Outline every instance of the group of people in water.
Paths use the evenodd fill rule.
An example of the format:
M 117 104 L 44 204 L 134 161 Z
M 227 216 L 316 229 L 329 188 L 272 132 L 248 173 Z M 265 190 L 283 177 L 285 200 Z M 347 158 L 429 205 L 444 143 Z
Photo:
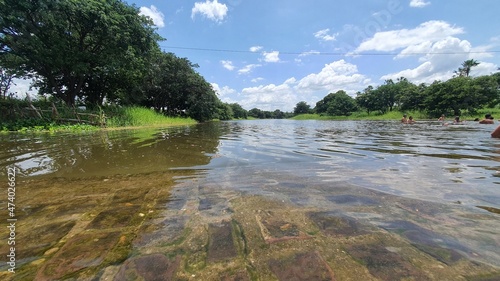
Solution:
M 415 123 L 415 121 L 413 117 L 411 116 L 407 117 L 406 113 L 405 115 L 404 113 L 402 120 L 401 118 L 401 123 L 407 124 L 411 124 Z
M 459 116 L 455 117 L 452 123 L 445 122 L 446 118 L 444 114 L 439 117 L 438 121 L 442 121 L 444 126 L 451 125 L 456 125 L 465 124 L 465 121 L 461 120 Z M 479 118 L 475 119 L 474 121 L 479 123 L 480 124 L 494 124 L 494 117 L 490 114 L 486 114 L 484 118 L 485 119 L 479 120 Z M 407 116 L 408 115 L 404 114 L 401 120 L 401 123 L 406 124 L 412 124 L 416 122 L 412 116 L 407 117 Z M 500 138 L 500 125 L 491 133 L 491 137 L 496 138 Z

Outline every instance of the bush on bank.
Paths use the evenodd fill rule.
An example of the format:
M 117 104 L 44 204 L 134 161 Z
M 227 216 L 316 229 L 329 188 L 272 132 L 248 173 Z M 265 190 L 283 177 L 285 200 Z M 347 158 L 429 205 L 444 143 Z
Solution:
M 190 124 L 196 124 L 195 120 L 189 118 L 173 117 L 168 117 L 151 109 L 140 107 L 119 107 L 113 106 L 91 109 L 62 106 L 56 106 L 51 102 L 40 100 L 33 101 L 13 99 L 0 100 L 0 131 L 47 131 L 51 132 L 62 131 L 83 131 L 96 130 L 102 127 L 152 126 L 157 126 L 162 125 L 166 126 Z

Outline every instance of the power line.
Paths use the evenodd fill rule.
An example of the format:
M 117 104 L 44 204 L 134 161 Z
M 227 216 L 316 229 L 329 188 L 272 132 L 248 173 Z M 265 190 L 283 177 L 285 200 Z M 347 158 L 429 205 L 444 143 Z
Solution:
M 288 55 L 310 55 L 333 56 L 406 56 L 429 55 L 447 55 L 470 54 L 479 54 L 496 53 L 500 53 L 500 50 L 494 50 L 490 51 L 479 51 L 457 52 L 426 52 L 400 53 L 363 53 L 341 52 L 319 52 L 315 51 L 295 52 L 287 52 L 279 51 L 278 50 L 279 54 Z M 210 48 L 184 47 L 176 46 L 161 46 L 162 48 L 167 49 L 174 49 L 187 50 L 198 51 L 211 52 L 234 53 L 248 53 L 259 54 L 263 52 L 259 51 L 258 52 L 247 50 L 220 49 Z

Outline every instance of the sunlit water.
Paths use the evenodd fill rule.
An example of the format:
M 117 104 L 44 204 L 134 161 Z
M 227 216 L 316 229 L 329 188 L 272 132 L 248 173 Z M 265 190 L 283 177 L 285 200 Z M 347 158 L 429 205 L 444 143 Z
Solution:
M 443 126 L 440 122 L 431 121 L 408 125 L 393 121 L 322 121 L 254 120 L 211 123 L 185 127 L 106 131 L 71 134 L 26 134 L 16 133 L 0 135 L 0 167 L 17 166 L 21 178 L 64 177 L 68 178 L 109 177 L 116 175 L 137 175 L 155 172 L 190 171 L 176 177 L 179 187 L 173 191 L 171 203 L 166 208 L 180 208 L 188 196 L 200 197 L 200 210 L 225 209 L 230 198 L 242 195 L 259 195 L 302 206 L 338 211 L 342 204 L 352 205 L 377 204 L 383 197 L 373 200 L 343 196 L 331 196 L 330 191 L 336 188 L 350 186 L 419 201 L 449 205 L 480 214 L 500 216 L 477 207 L 485 207 L 495 210 L 500 209 L 500 140 L 491 138 L 490 134 L 496 125 L 481 125 L 473 122 L 463 125 Z M 491 247 L 498 242 L 498 220 L 493 224 L 489 221 L 483 225 L 472 225 L 465 221 L 460 233 L 450 234 L 476 252 L 484 251 L 483 259 L 500 267 L 500 253 Z M 349 215 L 369 220 L 376 225 L 390 229 L 390 214 L 386 218 L 361 212 Z M 483 241 L 477 240 L 475 231 L 478 227 L 484 230 Z M 203 184 L 218 187 L 203 190 Z M 0 172 L 6 179 L 6 168 Z M 225 200 L 209 200 L 215 196 Z M 429 211 L 428 216 L 436 215 Z

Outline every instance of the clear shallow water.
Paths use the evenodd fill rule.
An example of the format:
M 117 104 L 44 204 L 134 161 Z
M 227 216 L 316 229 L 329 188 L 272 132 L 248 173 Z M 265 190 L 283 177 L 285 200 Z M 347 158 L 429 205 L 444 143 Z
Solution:
M 420 122 L 411 126 L 389 121 L 318 121 L 256 120 L 202 124 L 196 126 L 156 129 L 106 131 L 77 134 L 0 134 L 0 166 L 16 165 L 23 176 L 47 176 L 68 177 L 111 176 L 117 174 L 135 174 L 176 169 L 200 169 L 200 174 L 215 181 L 228 181 L 234 188 L 252 192 L 252 183 L 258 174 L 271 173 L 298 176 L 313 182 L 345 182 L 405 197 L 440 202 L 459 202 L 472 206 L 481 205 L 500 208 L 500 141 L 489 136 L 496 125 L 481 125 L 471 122 L 467 125 L 443 126 L 437 122 Z M 6 170 L 2 169 L 1 173 L 5 176 Z
M 295 206 L 340 214 L 391 232 L 404 233 L 413 243 L 455 250 L 467 257 L 499 267 L 500 221 L 498 211 L 500 207 L 500 140 L 491 138 L 490 133 L 497 126 L 472 123 L 459 126 L 443 126 L 437 122 L 422 122 L 412 125 L 405 125 L 392 121 L 328 121 L 251 120 L 245 121 L 210 123 L 184 127 L 90 132 L 79 134 L 0 134 L 0 168 L 15 165 L 19 171 L 19 179 L 33 180 L 28 187 L 42 188 L 53 179 L 76 179 L 67 183 L 86 190 L 94 185 L 116 182 L 123 186 L 134 180 L 144 182 L 151 176 L 171 173 L 177 182 L 165 204 L 164 220 L 169 222 L 157 237 L 165 237 L 181 231 L 186 220 L 178 215 L 193 207 L 209 221 L 215 221 L 231 215 L 230 200 L 246 195 L 258 195 L 288 203 Z M 157 242 L 153 241 L 136 246 L 148 249 Z M 0 173 L 6 179 L 7 168 L 3 168 Z M 38 178 L 44 184 L 35 185 Z M 37 216 L 34 210 L 29 216 Z
M 381 191 L 410 198 L 441 202 L 452 202 L 459 201 L 463 204 L 500 207 L 500 140 L 489 138 L 494 126 L 483 126 L 475 123 L 459 126 L 444 126 L 436 122 L 423 122 L 413 125 L 403 125 L 397 122 L 341 121 L 298 121 L 276 120 L 274 121 L 249 121 L 224 123 L 220 125 L 228 128 L 229 133 L 221 135 L 217 153 L 220 157 L 213 159 L 209 165 L 203 166 L 214 178 L 221 177 L 229 178 L 237 186 L 259 173 L 270 172 L 282 173 L 307 178 L 309 182 L 346 182 Z

